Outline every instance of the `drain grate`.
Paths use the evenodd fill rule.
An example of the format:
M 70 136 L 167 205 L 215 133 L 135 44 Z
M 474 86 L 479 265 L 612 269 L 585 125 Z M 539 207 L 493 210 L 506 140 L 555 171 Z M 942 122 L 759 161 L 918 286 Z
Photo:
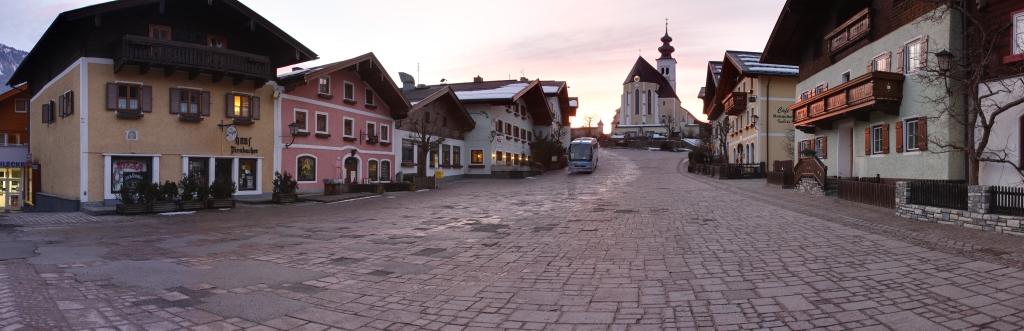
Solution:
M 425 248 L 410 255 L 419 256 L 430 256 L 446 251 L 446 249 L 442 248 Z

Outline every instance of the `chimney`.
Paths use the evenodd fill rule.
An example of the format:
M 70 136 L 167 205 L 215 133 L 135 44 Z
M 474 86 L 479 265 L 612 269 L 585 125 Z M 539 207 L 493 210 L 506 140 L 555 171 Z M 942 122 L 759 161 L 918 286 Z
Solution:
M 525 77 L 520 77 L 519 81 L 522 82 L 529 82 L 529 79 Z
M 295 66 L 297 67 L 292 67 L 291 70 L 292 72 L 304 70 L 304 68 L 300 67 L 299 67 Z
M 474 76 L 473 81 L 475 83 L 480 83 L 484 82 L 484 79 L 479 75 L 475 77 Z
M 416 85 L 414 77 L 407 73 L 403 72 L 399 72 L 399 76 L 402 84 L 402 90 L 404 91 L 408 91 L 414 89 Z

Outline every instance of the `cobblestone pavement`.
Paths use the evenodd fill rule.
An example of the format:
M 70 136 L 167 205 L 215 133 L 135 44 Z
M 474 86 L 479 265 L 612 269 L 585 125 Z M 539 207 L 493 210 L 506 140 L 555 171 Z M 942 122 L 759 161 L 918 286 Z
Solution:
M 900 220 L 850 221 L 839 217 L 857 206 L 828 204 L 827 200 L 801 200 L 782 191 L 755 191 L 749 182 L 724 183 L 678 173 L 683 154 L 607 149 L 600 169 L 592 175 L 549 174 L 526 180 L 462 180 L 436 191 L 394 194 L 342 203 L 286 206 L 245 206 L 229 212 L 213 211 L 193 215 L 140 217 L 128 220 L 43 227 L 0 228 L 0 240 L 30 242 L 36 247 L 34 256 L 0 261 L 0 330 L 30 329 L 49 330 L 102 329 L 146 330 L 507 329 L 549 330 L 762 329 L 1021 329 L 1024 325 L 1024 272 L 1005 259 L 990 259 L 964 245 L 932 245 L 953 234 Z M 1020 238 L 1000 236 L 1003 247 L 1024 247 Z M 972 232 L 959 241 L 989 238 Z M 882 211 L 866 209 L 864 215 L 884 215 Z M 819 203 L 824 212 L 807 207 Z

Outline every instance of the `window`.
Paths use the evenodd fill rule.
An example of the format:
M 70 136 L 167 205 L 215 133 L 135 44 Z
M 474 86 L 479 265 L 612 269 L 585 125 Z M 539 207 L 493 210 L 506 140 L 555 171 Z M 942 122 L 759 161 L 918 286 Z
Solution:
M 646 93 L 646 109 L 647 115 L 651 115 L 653 107 L 652 102 L 652 94 L 651 90 L 647 90 Z
M 379 180 L 378 170 L 379 171 L 378 165 L 378 161 L 376 160 L 369 160 L 368 163 L 368 175 L 369 179 L 371 182 L 375 182 Z
M 237 191 L 253 191 L 257 190 L 257 182 L 258 178 L 257 171 L 257 159 L 238 159 L 238 184 Z
M 821 137 L 816 137 L 814 141 L 814 145 L 815 155 L 822 159 L 827 159 L 828 148 L 827 145 L 827 136 L 819 136 Z M 752 144 L 748 149 L 752 152 L 754 148 Z
M 317 178 L 316 171 L 317 161 L 315 157 L 308 155 L 304 155 L 297 158 L 296 173 L 297 171 L 296 177 L 298 182 L 316 182 Z
M 512 134 L 512 126 L 511 124 L 506 122 L 505 125 L 505 134 L 509 136 Z
M 497 134 L 503 134 L 503 129 L 504 125 L 502 120 L 497 120 L 496 131 Z
M 318 79 L 318 94 L 322 96 L 331 96 L 330 76 L 325 76 Z
M 533 136 L 532 132 L 527 132 L 527 140 L 528 142 L 532 142 L 533 138 Z
M 389 142 L 390 140 L 390 126 L 386 124 L 381 124 L 380 127 L 380 141 L 383 142 Z
M 370 89 L 366 88 L 364 93 L 365 101 L 364 101 L 366 105 L 371 105 L 369 106 L 375 105 L 375 98 L 374 91 Z
M 295 109 L 294 112 L 294 122 L 296 125 L 297 131 L 302 132 L 308 132 L 308 126 L 307 111 L 303 110 Z
M 927 37 L 921 37 L 910 42 L 905 45 L 902 50 L 903 55 L 902 57 L 903 73 L 912 73 L 925 66 L 927 62 Z
M 499 151 L 498 150 L 495 154 L 495 160 L 499 163 L 503 162 L 503 152 Z
M 1024 11 L 1021 11 L 1014 14 L 1013 17 L 1012 39 L 1013 43 L 1012 47 L 1012 51 L 1014 55 L 1024 55 Z
M 177 112 L 177 114 L 189 116 L 199 116 L 202 111 L 202 98 L 203 92 L 199 90 L 187 89 L 172 89 L 171 94 L 172 102 L 176 101 L 176 103 L 172 103 L 172 113 Z
M 344 82 L 344 99 L 348 101 L 355 101 L 355 87 L 352 83 L 348 82 Z
M 150 157 L 122 157 L 112 156 L 110 167 L 111 193 L 119 193 L 125 188 L 133 190 L 137 188 L 139 184 L 144 182 L 148 183 L 153 181 L 152 166 L 153 159 Z
M 237 124 L 238 121 L 259 120 L 259 98 L 251 95 L 230 93 L 227 94 L 228 102 L 228 107 L 226 117 L 235 119 Z
M 511 153 L 506 152 L 505 160 L 505 164 L 506 166 L 510 166 L 513 165 L 513 154 Z
M 884 125 L 878 125 L 871 127 L 871 154 L 880 154 L 884 153 L 885 149 L 884 138 Z
M 350 118 L 344 118 L 343 123 L 343 136 L 346 137 L 350 138 L 354 138 L 354 119 Z
M 818 94 L 822 93 L 826 91 L 828 87 L 828 83 L 826 82 L 822 82 L 815 87 L 814 94 Z
M 518 126 L 513 126 L 512 134 L 513 138 L 517 139 L 518 140 L 520 136 L 520 130 Z
M 471 151 L 471 164 L 477 165 L 482 164 L 484 163 L 484 159 L 483 150 L 475 149 Z
M 458 146 L 452 146 L 452 164 L 455 166 L 461 166 L 461 148 Z
M 329 134 L 328 127 L 328 120 L 329 118 L 327 113 L 317 112 L 316 115 L 316 133 L 321 134 Z
M 634 114 L 639 115 L 640 113 L 640 93 L 638 89 L 637 89 L 635 90 L 634 91 Z
M 452 146 L 445 144 L 441 146 L 441 162 L 442 166 L 447 167 L 451 165 L 451 147 Z
M 149 37 L 153 39 L 162 40 L 172 40 L 171 27 L 165 25 L 149 24 Z
M 55 117 L 56 105 L 52 100 L 45 103 L 41 106 L 41 116 L 42 123 L 47 124 L 51 124 L 55 122 Z
M 800 99 L 801 101 L 809 99 L 811 95 L 811 91 L 807 90 L 808 91 L 803 91 L 800 95 Z
M 218 48 L 226 48 L 226 43 L 227 45 L 226 39 L 224 36 L 220 35 L 208 35 L 207 38 L 207 45 L 211 47 Z
M 437 147 L 436 149 L 436 147 L 430 150 L 428 154 L 429 156 L 429 166 L 432 168 L 436 168 L 438 164 L 438 157 L 439 159 Z
M 136 85 L 118 84 L 116 92 L 116 109 L 119 110 L 136 111 L 140 109 L 140 103 L 141 85 Z
M 851 72 L 849 71 L 845 71 L 841 76 L 841 83 L 844 83 L 850 81 Z
M 414 147 L 414 142 L 409 139 L 402 139 L 401 160 L 402 164 L 415 164 Z
M 383 182 L 391 182 L 391 160 L 381 160 L 380 163 L 379 180 Z
M 367 141 L 371 143 L 376 143 L 378 140 L 376 128 L 376 124 L 373 122 L 366 122 L 366 127 Z
M 62 118 L 67 117 L 73 114 L 74 110 L 74 92 L 69 90 L 63 94 L 58 97 L 58 107 L 57 114 Z
M 914 119 L 909 119 L 904 121 L 902 126 L 903 134 L 903 151 L 918 151 L 918 119 Z
M 871 71 L 881 71 L 886 72 L 891 71 L 891 53 L 887 52 L 876 56 L 872 61 L 871 67 Z
M 15 102 L 15 112 L 18 113 L 27 113 L 29 108 L 29 99 L 19 98 L 20 99 L 15 99 L 14 104 Z

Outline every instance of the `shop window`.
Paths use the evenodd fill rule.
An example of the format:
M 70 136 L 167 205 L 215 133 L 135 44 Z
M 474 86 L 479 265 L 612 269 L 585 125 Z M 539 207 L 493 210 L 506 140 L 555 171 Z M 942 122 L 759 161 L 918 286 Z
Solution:
M 209 158 L 194 158 L 190 157 L 187 161 L 188 167 L 187 174 L 191 175 L 195 175 L 199 177 L 202 186 L 209 186 L 210 183 L 208 179 L 209 177 Z
M 445 144 L 441 146 L 441 155 L 442 159 L 441 160 L 442 166 L 447 167 L 451 165 L 450 159 L 451 147 L 450 145 Z
M 436 148 L 432 148 L 429 153 L 429 160 L 430 158 L 429 166 L 432 168 L 437 168 L 439 160 L 439 152 Z
M 477 149 L 473 149 L 475 150 L 471 150 L 471 164 L 477 165 L 485 163 L 484 162 L 484 157 L 483 150 Z
M 152 166 L 153 159 L 150 157 L 124 157 L 112 156 L 111 159 L 110 177 L 111 183 L 110 182 L 111 193 L 120 193 L 122 189 L 134 190 L 142 183 L 149 183 L 153 181 Z
M 402 164 L 408 164 L 410 165 L 415 163 L 414 148 L 414 142 L 409 139 L 402 139 L 401 160 Z
M 462 165 L 461 162 L 461 148 L 458 146 L 452 146 L 452 162 L 454 166 L 458 167 Z
M 379 171 L 378 165 L 379 165 L 377 160 L 369 160 L 368 163 L 368 171 L 367 171 L 369 179 L 371 182 L 375 182 L 379 180 L 378 170 Z
M 380 169 L 379 173 L 380 181 L 385 182 L 391 182 L 391 160 L 380 160 Z
M 302 110 L 296 109 L 294 112 L 294 122 L 296 126 L 298 132 L 302 132 L 303 133 L 308 132 L 308 121 L 307 116 L 308 112 L 306 110 Z
M 496 159 L 497 163 L 501 163 L 504 162 L 504 157 L 503 152 L 499 151 L 498 150 L 495 154 L 495 161 Z
M 318 79 L 318 95 L 328 97 L 331 95 L 331 80 L 329 76 L 325 76 Z M 347 89 L 347 84 L 346 87 Z
M 238 184 L 237 191 L 253 191 L 257 190 L 258 173 L 257 172 L 257 159 L 238 159 Z
M 297 181 L 302 182 L 316 182 L 317 178 L 316 176 L 317 170 L 317 160 L 315 157 L 307 155 L 297 157 L 296 173 Z

